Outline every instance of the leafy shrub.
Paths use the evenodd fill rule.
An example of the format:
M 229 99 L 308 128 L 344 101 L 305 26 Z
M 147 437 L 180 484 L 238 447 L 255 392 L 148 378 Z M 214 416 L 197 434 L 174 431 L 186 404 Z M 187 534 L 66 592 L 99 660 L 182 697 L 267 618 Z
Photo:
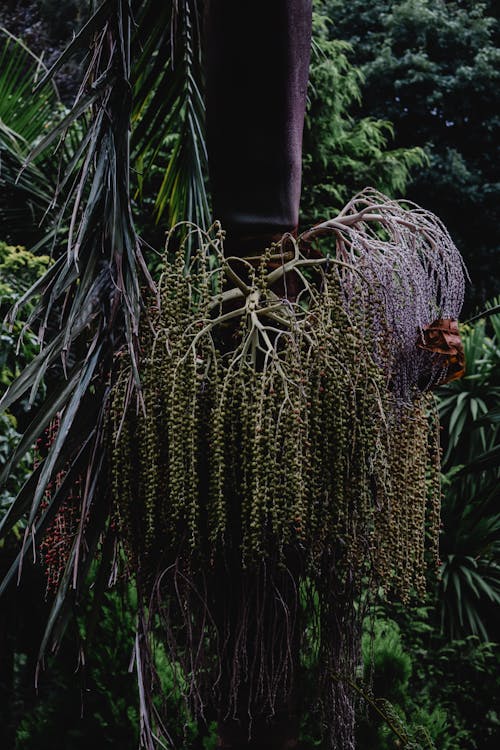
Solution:
M 500 601 L 500 514 L 497 507 L 500 496 L 500 423 L 498 409 L 500 394 L 500 312 L 463 327 L 462 332 L 467 363 L 466 377 L 439 390 L 439 400 L 444 456 L 444 494 L 442 508 L 443 531 L 441 537 L 441 554 L 442 562 L 438 597 L 441 626 L 451 638 L 462 638 L 470 634 L 479 636 L 486 642 L 494 631 L 495 619 Z

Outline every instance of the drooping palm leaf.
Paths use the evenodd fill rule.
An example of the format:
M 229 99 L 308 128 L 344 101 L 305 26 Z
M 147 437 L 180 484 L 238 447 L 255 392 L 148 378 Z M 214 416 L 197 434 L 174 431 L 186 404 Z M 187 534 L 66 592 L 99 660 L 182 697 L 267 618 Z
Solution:
M 160 7 L 151 1 L 138 4 L 137 17 L 138 28 L 135 37 L 137 53 L 134 69 L 134 95 L 132 143 L 132 152 L 137 172 L 139 191 L 147 181 L 146 176 L 155 164 L 163 175 L 155 200 L 155 213 L 158 221 L 166 216 L 170 226 L 181 220 L 206 226 L 209 220 L 209 211 L 205 183 L 207 168 L 207 156 L 204 138 L 204 103 L 200 89 L 201 81 L 202 48 L 200 32 L 198 0 L 182 0 L 178 3 L 166 2 Z M 165 148 L 165 134 L 171 134 L 169 149 Z
M 442 575 L 439 594 L 441 625 L 451 637 L 475 634 L 484 640 L 493 635 L 489 603 L 500 601 L 499 553 L 500 549 L 500 518 L 498 514 L 500 450 L 500 430 L 496 408 L 500 391 L 498 376 L 500 360 L 500 317 L 497 311 L 498 303 L 494 299 L 487 308 L 493 310 L 487 322 L 479 315 L 473 325 L 468 325 L 464 330 L 463 340 L 467 363 L 467 376 L 461 381 L 456 381 L 441 389 L 440 411 L 443 428 L 442 438 L 445 451 L 446 490 L 442 507 L 444 531 L 441 540 Z
M 73 139 L 57 181 L 51 173 L 40 192 L 48 204 L 57 202 L 58 212 L 48 235 L 59 248 L 63 238 L 66 251 L 16 305 L 37 302 L 29 322 L 38 328 L 41 351 L 2 397 L 0 409 L 5 409 L 30 392 L 32 404 L 31 421 L 10 458 L 2 482 L 33 443 L 44 439 L 48 426 L 58 421 L 57 435 L 2 521 L 2 534 L 26 516 L 25 543 L 0 588 L 4 588 L 20 570 L 28 538 L 40 539 L 71 492 L 77 472 L 83 488 L 80 499 L 79 522 L 57 590 L 40 653 L 61 634 L 72 600 L 82 586 L 94 558 L 108 533 L 107 477 L 102 443 L 108 391 L 107 380 L 115 353 L 128 349 L 137 382 L 140 378 L 135 365 L 143 286 L 154 287 L 144 261 L 132 214 L 130 174 L 130 141 L 136 163 L 150 165 L 162 152 L 164 142 L 176 141 L 165 165 L 165 176 L 156 202 L 158 216 L 167 211 L 170 221 L 182 216 L 204 223 L 209 219 L 204 179 L 206 156 L 202 132 L 203 106 L 199 85 L 200 53 L 197 3 L 193 0 L 166 2 L 160 11 L 154 0 L 105 0 L 37 87 L 34 95 L 44 101 L 55 73 L 77 48 L 90 46 L 88 67 L 72 109 L 47 127 L 37 120 L 17 156 L 16 169 L 25 162 L 19 180 L 31 181 L 30 171 L 62 147 L 75 130 L 83 135 L 77 142 Z M 64 476 L 55 493 L 49 490 L 56 474 Z M 45 377 L 45 397 L 35 399 Z
M 50 205 L 53 195 L 53 186 L 57 171 L 56 160 L 48 157 L 32 161 L 26 170 L 20 174 L 20 170 L 33 143 L 57 121 L 60 104 L 57 90 L 52 86 L 47 86 L 33 97 L 32 90 L 37 74 L 44 71 L 42 63 L 17 39 L 2 28 L 0 32 L 0 215 L 4 237 L 9 233 L 24 232 L 24 242 L 29 223 L 36 224 Z
M 43 375 L 47 374 L 47 396 L 33 411 L 32 421 L 12 458 L 13 465 L 30 443 L 43 438 L 48 422 L 57 415 L 59 422 L 57 434 L 42 463 L 30 501 L 25 539 L 43 526 L 45 512 L 42 503 L 57 472 L 69 472 L 81 450 L 91 439 L 95 448 L 87 453 L 87 466 L 80 466 L 83 473 L 94 478 L 85 484 L 80 503 L 80 521 L 82 532 L 76 536 L 68 564 L 71 568 L 71 586 L 66 586 L 67 576 L 63 575 L 55 603 L 55 612 L 59 613 L 70 588 L 78 588 L 91 561 L 86 560 L 102 534 L 106 514 L 100 508 L 95 525 L 92 502 L 99 491 L 103 496 L 101 504 L 105 508 L 101 448 L 105 392 L 102 388 L 114 348 L 127 341 L 130 353 L 134 351 L 140 307 L 141 254 L 131 215 L 128 197 L 128 124 L 130 108 L 129 49 L 131 19 L 128 2 L 106 3 L 106 15 L 98 14 L 102 27 L 94 39 L 86 82 L 68 116 L 45 136 L 32 153 L 33 159 L 83 116 L 89 117 L 89 128 L 80 160 L 73 163 L 73 173 L 66 175 L 67 189 L 62 197 L 63 213 L 59 220 L 69 226 L 66 258 L 54 265 L 31 293 L 42 293 L 35 314 L 40 327 L 41 352 L 1 399 L 3 409 L 30 389 L 35 393 Z M 21 492 L 8 513 L 13 519 L 26 510 L 26 495 Z M 56 512 L 70 489 L 66 481 L 50 504 L 50 512 Z M 58 617 L 51 617 L 46 642 Z M 56 362 L 63 362 L 63 372 L 53 370 Z

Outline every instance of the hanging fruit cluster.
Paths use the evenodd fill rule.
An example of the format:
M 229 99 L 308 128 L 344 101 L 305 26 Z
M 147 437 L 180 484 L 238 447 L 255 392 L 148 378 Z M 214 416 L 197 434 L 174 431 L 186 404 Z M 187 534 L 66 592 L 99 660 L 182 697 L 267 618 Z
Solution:
M 53 518 L 47 526 L 40 544 L 41 558 L 46 577 L 46 590 L 48 594 L 54 594 L 57 590 L 68 561 L 70 552 L 78 525 L 80 505 L 80 497 L 81 481 L 78 477 L 72 488 L 61 504 L 57 508 Z M 59 428 L 59 419 L 54 419 L 47 428 L 43 438 L 38 440 L 35 450 L 34 470 L 48 453 L 56 438 Z M 59 471 L 47 486 L 40 507 L 39 518 L 43 517 L 49 510 L 53 497 L 60 487 L 65 475 L 65 471 Z
M 403 599 L 424 594 L 426 564 L 437 557 L 440 494 L 439 431 L 430 387 L 462 371 L 460 342 L 435 347 L 430 333 L 457 317 L 463 295 L 463 272 L 458 252 L 438 219 L 416 207 L 405 206 L 368 190 L 356 197 L 336 218 L 319 225 L 297 239 L 288 236 L 256 258 L 225 258 L 222 232 L 217 225 L 207 233 L 192 227 L 190 240 L 200 248 L 186 268 L 182 249 L 167 255 L 158 295 L 142 322 L 139 389 L 134 368 L 125 354 L 117 358 L 112 381 L 108 435 L 110 478 L 116 527 L 139 592 L 138 662 L 143 686 L 150 683 L 153 641 L 158 625 L 170 657 L 183 673 L 179 685 L 193 714 L 203 718 L 207 700 L 228 716 L 275 715 L 289 698 L 300 663 L 317 664 L 318 705 L 322 703 L 332 748 L 352 748 L 354 701 L 351 686 L 359 660 L 360 631 L 365 609 L 359 598 L 382 587 Z M 308 243 L 324 236 L 324 252 L 310 253 Z
M 391 360 L 390 332 L 381 322 L 382 297 L 360 276 L 351 278 L 347 307 L 342 284 L 345 264 L 306 265 L 309 279 L 302 275 L 300 299 L 292 304 L 273 293 L 276 272 L 266 270 L 271 249 L 256 270 L 250 265 L 238 283 L 245 293 L 241 306 L 231 304 L 221 291 L 234 271 L 234 264 L 223 261 L 209 272 L 209 256 L 201 250 L 188 275 L 177 264 L 168 265 L 161 283 L 158 309 L 150 315 L 142 333 L 141 392 L 132 398 L 132 374 L 125 362 L 118 372 L 112 398 L 110 439 L 113 495 L 121 531 L 134 564 L 153 574 L 182 555 L 205 565 L 232 546 L 238 548 L 244 568 L 266 557 L 284 559 L 289 548 L 299 549 L 304 570 L 311 573 L 332 556 L 359 580 L 375 571 L 378 579 L 406 599 L 413 590 L 423 594 L 425 564 L 424 549 L 426 523 L 435 548 L 438 542 L 439 466 L 428 457 L 438 455 L 437 432 L 428 428 L 432 397 L 413 388 L 410 398 L 402 401 L 390 386 L 391 362 L 377 363 L 384 349 Z

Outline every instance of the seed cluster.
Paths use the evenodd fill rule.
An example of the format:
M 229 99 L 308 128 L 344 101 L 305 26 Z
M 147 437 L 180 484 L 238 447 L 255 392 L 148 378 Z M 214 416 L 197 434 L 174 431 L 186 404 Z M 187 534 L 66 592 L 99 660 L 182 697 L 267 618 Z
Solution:
M 48 525 L 40 542 L 40 552 L 46 578 L 46 593 L 52 595 L 56 593 L 62 576 L 67 564 L 75 533 L 77 529 L 80 510 L 81 479 L 77 478 L 68 495 L 58 508 L 54 516 Z M 35 450 L 34 470 L 38 465 L 52 445 L 59 429 L 59 419 L 54 419 L 45 430 L 44 437 L 38 440 Z M 53 497 L 61 485 L 65 475 L 65 471 L 59 471 L 48 485 L 40 509 L 39 520 L 49 511 Z
M 142 334 L 141 391 L 132 397 L 132 374 L 124 360 L 117 375 L 111 410 L 112 488 L 121 530 L 130 554 L 141 568 L 152 571 L 186 553 L 207 564 L 223 551 L 235 546 L 245 568 L 271 555 L 283 560 L 291 547 L 300 551 L 304 571 L 314 571 L 333 553 L 339 565 L 347 566 L 357 580 L 375 570 L 380 581 L 406 599 L 413 590 L 423 593 L 426 510 L 430 486 L 436 493 L 435 464 L 429 463 L 428 396 L 415 392 L 411 402 L 401 403 L 390 390 L 385 372 L 374 360 L 373 319 L 380 309 L 373 288 L 368 296 L 360 280 L 358 304 L 351 284 L 348 315 L 343 304 L 339 273 L 334 265 L 313 280 L 297 305 L 279 299 L 267 285 L 263 269 L 248 274 L 246 304 L 237 311 L 213 306 L 214 273 L 208 273 L 206 255 L 200 252 L 197 263 L 186 276 L 174 264 L 167 267 L 160 289 L 160 305 L 152 312 Z M 376 346 L 378 358 L 383 347 L 379 340 Z M 222 264 L 217 275 L 228 273 Z
M 261 259 L 225 259 L 217 227 L 214 236 L 201 234 L 200 250 L 186 269 L 182 251 L 169 261 L 141 332 L 140 390 L 126 356 L 119 357 L 113 378 L 109 426 L 109 463 L 117 528 L 139 589 L 140 657 L 143 684 L 147 684 L 158 625 L 172 661 L 180 666 L 180 687 L 194 715 L 203 716 L 207 705 L 229 717 L 272 715 L 283 710 L 302 663 L 317 665 L 318 698 L 325 726 L 331 727 L 329 748 L 353 748 L 354 699 L 350 685 L 360 658 L 360 635 L 364 609 L 359 593 L 385 588 L 404 600 L 423 593 L 427 546 L 436 555 L 439 524 L 439 435 L 431 396 L 419 389 L 419 377 L 409 345 L 402 365 L 389 289 L 369 265 L 380 265 L 380 256 L 368 252 L 310 259 L 291 238 L 265 252 Z M 401 299 L 401 284 L 395 274 L 396 298 Z

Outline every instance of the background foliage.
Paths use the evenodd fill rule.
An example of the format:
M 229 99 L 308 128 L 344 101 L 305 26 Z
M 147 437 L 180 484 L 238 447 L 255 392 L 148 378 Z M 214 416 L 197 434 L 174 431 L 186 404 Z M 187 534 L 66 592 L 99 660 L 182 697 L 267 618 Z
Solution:
M 500 5 L 494 0 L 479 2 L 472 0 L 379 0 L 368 3 L 358 0 L 346 3 L 341 0 L 321 0 L 320 5 L 331 20 L 329 34 L 331 38 L 344 40 L 352 45 L 349 58 L 363 73 L 362 98 L 355 117 L 387 118 L 393 123 L 395 148 L 424 147 L 428 160 L 413 172 L 406 195 L 442 218 L 462 253 L 470 270 L 472 285 L 469 295 L 470 306 L 498 293 L 500 289 L 500 275 L 495 258 L 500 246 L 500 184 L 498 172 L 500 153 L 500 122 L 498 116 L 500 105 Z
M 304 131 L 303 190 L 301 204 L 303 225 L 319 222 L 342 208 L 349 199 L 368 184 L 387 194 L 395 196 L 403 194 L 415 167 L 421 166 L 428 161 L 423 149 L 417 147 L 391 148 L 394 132 L 393 124 L 386 117 L 354 116 L 362 100 L 363 72 L 350 61 L 354 48 L 347 42 L 329 38 L 333 25 L 328 16 L 318 12 L 314 16 L 314 41 L 312 55 L 308 104 Z
M 321 219 L 367 183 L 393 194 L 405 193 L 443 218 L 466 258 L 474 282 L 469 308 L 499 291 L 497 263 L 500 186 L 495 168 L 499 158 L 499 6 L 494 2 L 407 0 L 373 2 L 322 0 L 317 5 L 310 94 L 305 136 L 303 224 Z M 498 744 L 499 717 L 490 700 L 498 693 L 498 647 L 494 642 L 500 596 L 499 435 L 500 314 L 470 323 L 463 329 L 469 366 L 466 378 L 443 388 L 439 395 L 443 425 L 444 487 L 440 577 L 429 576 L 430 593 L 426 606 L 419 609 L 384 605 L 368 627 L 364 653 L 375 696 L 386 698 L 417 738 L 422 731 L 442 750 L 490 750 Z M 133 628 L 126 599 L 111 591 L 105 599 L 95 640 L 85 670 L 76 671 L 75 631 L 69 632 L 58 657 L 42 677 L 38 697 L 33 688 L 34 665 L 46 612 L 43 577 L 27 565 L 20 590 L 7 597 L 0 613 L 0 737 L 5 747 L 26 750 L 73 749 L 86 746 L 136 748 L 138 732 L 137 699 L 134 677 L 128 673 Z M 28 251 L 47 231 L 38 224 L 51 199 L 56 172 L 71 153 L 55 153 L 37 161 L 16 186 L 17 169 L 43 129 L 63 117 L 80 81 L 77 62 L 60 70 L 56 90 L 34 99 L 25 76 L 29 55 L 10 42 L 5 54 L 20 64 L 0 67 L 0 147 L 3 168 L 0 174 L 0 210 L 4 243 L 0 241 L 0 310 L 3 315 L 50 263 L 46 248 Z M 41 0 L 6 4 L 0 11 L 0 20 L 50 65 L 76 25 L 87 19 L 88 3 L 84 0 L 61 3 Z M 185 108 L 179 107 L 169 140 L 153 143 L 145 140 L 137 151 L 136 205 L 140 228 L 152 244 L 160 244 L 170 215 L 161 189 L 174 149 L 179 146 Z M 37 351 L 36 337 L 28 330 L 18 353 L 15 344 L 24 320 L 14 330 L 1 332 L 0 381 L 4 389 Z M 213 732 L 190 724 L 175 693 L 170 692 L 171 730 L 180 747 L 208 749 L 214 744 Z M 359 709 L 359 750 L 398 748 L 397 738 L 370 708 Z M 0 418 L 0 468 L 27 418 L 22 407 Z M 31 457 L 25 457 L 0 499 L 4 509 L 31 471 Z M 304 716 L 303 739 L 308 749 L 316 746 L 314 717 Z M 9 540 L 0 550 L 2 573 L 11 553 Z M 166 689 L 172 668 L 159 653 Z M 138 179 L 154 153 L 146 181 Z

